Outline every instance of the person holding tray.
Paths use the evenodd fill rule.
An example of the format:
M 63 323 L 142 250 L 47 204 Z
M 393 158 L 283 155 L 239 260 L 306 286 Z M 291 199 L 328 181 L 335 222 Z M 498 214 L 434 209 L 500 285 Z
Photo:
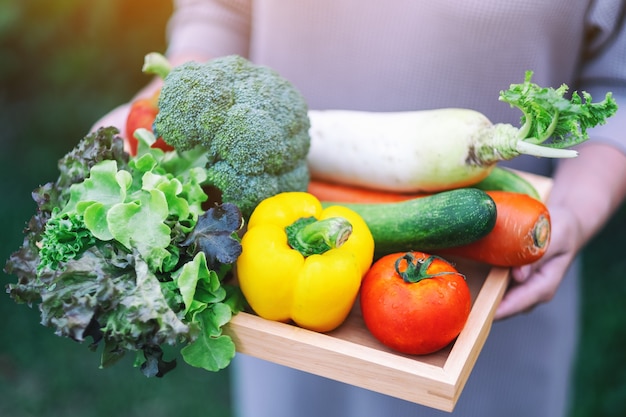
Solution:
M 413 0 L 372 1 L 352 0 L 174 0 L 175 8 L 167 29 L 168 43 L 167 56 L 173 64 L 237 54 L 276 70 L 300 89 L 311 109 L 346 109 L 376 111 L 397 111 L 452 107 L 477 109 L 493 121 L 518 125 L 520 113 L 497 100 L 499 91 L 522 79 L 526 70 L 534 71 L 533 81 L 544 86 L 569 85 L 571 90 L 586 91 L 599 100 L 610 90 L 620 107 L 626 108 L 626 2 L 618 0 L 546 1 L 539 0 L 440 2 Z M 557 417 L 566 415 L 572 367 L 576 352 L 579 310 L 579 252 L 612 215 L 626 196 L 626 113 L 622 109 L 603 126 L 590 130 L 591 139 L 579 148 L 579 157 L 558 161 L 519 156 L 505 165 L 554 178 L 548 204 L 552 220 L 552 240 L 548 253 L 536 264 L 512 269 L 512 283 L 497 310 L 495 322 L 453 414 L 461 416 Z M 233 405 L 236 416 L 304 417 L 309 416 L 438 416 L 446 413 L 238 354 L 233 363 Z M 95 126 L 123 126 L 130 104 L 124 104 L 102 118 Z M 148 97 L 160 86 L 157 79 L 136 95 Z

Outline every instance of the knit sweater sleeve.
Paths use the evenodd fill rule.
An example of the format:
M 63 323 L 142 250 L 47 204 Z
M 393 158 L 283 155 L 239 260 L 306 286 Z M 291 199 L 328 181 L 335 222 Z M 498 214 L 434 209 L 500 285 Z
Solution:
M 168 49 L 166 53 L 170 56 L 176 55 L 199 54 L 209 57 L 214 57 L 232 54 L 247 56 L 249 48 L 251 9 L 251 0 L 174 0 L 174 11 L 168 23 L 167 32 Z
M 595 128 L 589 132 L 594 141 L 600 141 L 619 148 L 622 152 L 626 153 L 626 2 L 619 0 L 598 0 L 593 3 L 588 16 L 587 34 L 588 46 L 583 57 L 577 89 L 589 92 L 595 101 L 602 99 L 608 91 L 612 92 L 619 107 L 616 115 L 609 119 L 606 124 Z

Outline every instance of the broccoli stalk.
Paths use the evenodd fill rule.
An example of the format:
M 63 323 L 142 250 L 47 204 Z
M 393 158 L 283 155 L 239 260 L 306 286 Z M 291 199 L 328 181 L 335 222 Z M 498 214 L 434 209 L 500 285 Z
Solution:
M 207 153 L 207 182 L 221 192 L 221 201 L 236 204 L 246 219 L 262 199 L 286 191 L 306 191 L 310 179 L 306 159 L 310 146 L 308 110 L 305 100 L 293 85 L 270 68 L 253 64 L 244 58 L 234 55 L 223 57 L 204 63 L 188 62 L 172 69 L 162 57 L 150 53 L 143 70 L 165 77 L 158 103 L 159 110 L 154 125 L 156 135 L 180 152 L 201 146 Z

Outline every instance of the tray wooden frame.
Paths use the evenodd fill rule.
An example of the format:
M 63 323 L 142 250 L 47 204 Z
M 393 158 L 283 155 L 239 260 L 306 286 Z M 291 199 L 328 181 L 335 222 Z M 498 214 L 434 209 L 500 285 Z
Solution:
M 418 356 L 403 355 L 386 348 L 370 335 L 364 324 L 357 304 L 347 319 L 336 331 L 325 334 L 309 331 L 290 324 L 269 321 L 248 313 L 238 313 L 225 328 L 225 333 L 233 337 L 238 353 L 244 354 L 409 401 L 445 411 L 453 411 L 489 333 L 496 307 L 501 299 L 508 284 L 510 270 L 452 258 L 459 270 L 465 274 L 472 293 L 473 303 L 467 323 L 457 339 L 446 348 L 430 355 Z M 546 199 L 552 183 L 548 178 L 521 172 Z

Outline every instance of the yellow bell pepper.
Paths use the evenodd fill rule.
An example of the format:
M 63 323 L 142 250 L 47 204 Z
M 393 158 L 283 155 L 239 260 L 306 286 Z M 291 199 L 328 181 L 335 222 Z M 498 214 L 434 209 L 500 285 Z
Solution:
M 374 240 L 364 220 L 355 212 L 344 207 L 332 206 L 324 209 L 317 198 L 307 192 L 285 192 L 263 200 L 256 208 L 249 219 L 247 230 L 242 238 L 242 252 L 237 261 L 236 267 L 240 288 L 254 312 L 263 318 L 284 322 L 292 321 L 301 327 L 321 332 L 333 330 L 343 322 L 351 310 L 359 290 L 362 278 L 372 264 L 374 249 Z

